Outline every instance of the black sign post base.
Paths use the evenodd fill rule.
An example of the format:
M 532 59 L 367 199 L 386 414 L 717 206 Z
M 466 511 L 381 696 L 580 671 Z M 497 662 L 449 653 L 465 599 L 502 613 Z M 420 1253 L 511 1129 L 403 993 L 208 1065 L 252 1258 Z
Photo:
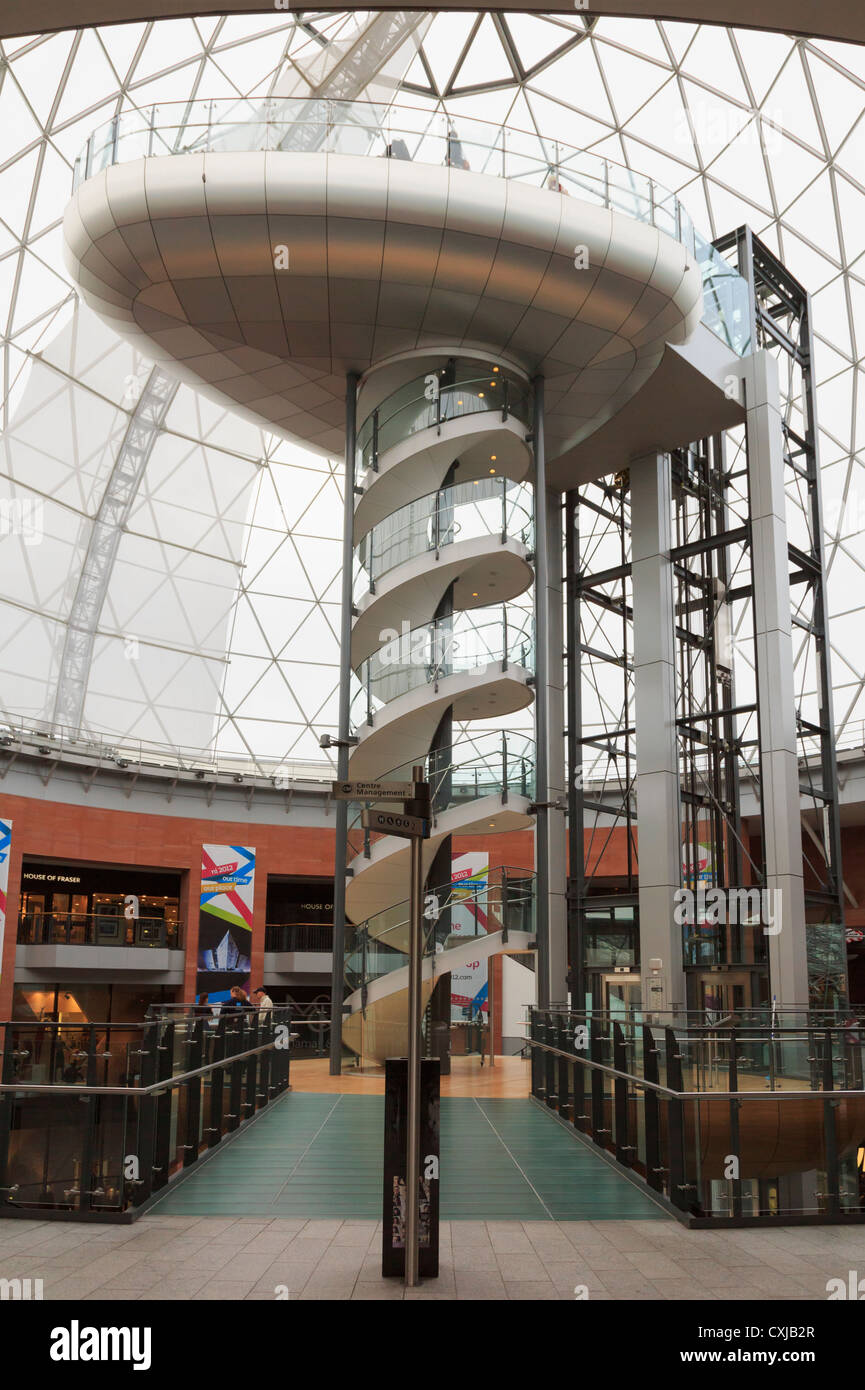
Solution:
M 384 1133 L 382 1276 L 405 1276 L 406 1153 L 407 1135 L 408 1063 L 404 1057 L 385 1060 L 385 1110 Z M 419 1273 L 422 1278 L 437 1278 L 439 1270 L 439 1253 L 440 1065 L 437 1059 L 421 1060 L 421 1090 L 419 1232 Z

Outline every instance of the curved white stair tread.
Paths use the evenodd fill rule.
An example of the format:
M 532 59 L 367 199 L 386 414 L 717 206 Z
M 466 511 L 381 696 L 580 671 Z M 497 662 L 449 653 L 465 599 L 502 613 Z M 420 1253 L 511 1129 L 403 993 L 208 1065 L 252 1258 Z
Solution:
M 438 682 L 438 690 L 426 683 L 391 701 L 376 712 L 372 726 L 362 723 L 358 728 L 359 744 L 351 750 L 348 776 L 353 780 L 372 780 L 382 777 L 394 767 L 419 761 L 428 750 L 443 713 L 452 706 L 455 720 L 472 721 L 510 715 L 530 705 L 535 694 L 527 682 L 528 672 L 524 667 L 510 664 L 502 672 L 500 660 L 492 659 L 486 668 L 446 677 Z
M 527 559 L 529 548 L 514 537 L 502 542 L 499 535 L 490 535 L 453 542 L 439 551 L 427 550 L 395 567 L 376 582 L 375 592 L 365 594 L 357 603 L 359 614 L 353 625 L 351 643 L 351 664 L 356 667 L 387 640 L 381 636 L 386 629 L 402 632 L 404 622 L 411 631 L 430 622 L 448 586 L 454 584 L 454 610 L 462 612 L 513 600 L 532 586 L 533 574 Z
M 364 491 L 359 495 L 354 516 L 354 537 L 355 545 L 374 526 L 400 508 L 429 494 L 441 485 L 455 459 L 459 460 L 453 481 L 459 483 L 489 477 L 492 465 L 495 473 L 520 483 L 529 475 L 531 456 L 526 440 L 527 426 L 513 416 L 503 422 L 500 412 L 488 411 L 459 417 L 442 423 L 440 435 L 437 426 L 430 426 L 399 442 L 380 455 L 378 471 L 367 470 L 359 482 Z
M 363 922 L 405 898 L 409 874 L 410 841 L 387 835 L 371 844 L 370 858 L 358 854 L 348 867 L 353 871 L 346 884 L 346 912 L 355 923 Z M 443 839 L 449 835 L 465 835 L 526 829 L 534 823 L 528 812 L 531 799 L 511 793 L 507 802 L 502 804 L 501 793 L 493 794 L 449 808 L 437 818 L 429 839 L 421 843 L 424 872 L 428 870 Z
M 354 1051 L 369 1059 L 382 1062 L 389 1056 L 405 1056 L 407 1042 L 407 1007 L 408 967 L 404 966 L 373 981 L 368 985 L 366 1019 L 361 1012 L 361 993 L 358 989 L 345 1001 L 352 1011 L 343 1021 L 343 1041 Z M 505 944 L 502 940 L 502 932 L 498 931 L 483 937 L 469 937 L 465 943 L 424 959 L 422 971 L 422 1003 L 424 1007 L 431 996 L 436 980 L 442 975 L 476 960 L 487 959 L 493 954 L 527 951 L 534 938 L 525 932 L 511 931 Z

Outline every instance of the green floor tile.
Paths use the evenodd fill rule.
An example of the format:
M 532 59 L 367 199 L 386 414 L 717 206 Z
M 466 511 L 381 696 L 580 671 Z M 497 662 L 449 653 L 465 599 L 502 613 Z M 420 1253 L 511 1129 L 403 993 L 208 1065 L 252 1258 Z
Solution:
M 381 1215 L 381 1176 L 384 1103 L 382 1097 L 289 1093 L 225 1148 L 195 1170 L 159 1202 L 157 1210 L 166 1214 L 375 1219 Z M 663 1219 L 664 1213 L 643 1193 L 607 1165 L 554 1118 L 527 1099 L 503 1100 L 448 1098 L 441 1102 L 441 1215 L 444 1220 L 548 1220 Z

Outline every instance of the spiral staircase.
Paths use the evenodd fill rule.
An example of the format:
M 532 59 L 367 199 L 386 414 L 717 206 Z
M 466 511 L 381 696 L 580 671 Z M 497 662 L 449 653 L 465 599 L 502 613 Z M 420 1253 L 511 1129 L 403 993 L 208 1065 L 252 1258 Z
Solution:
M 361 384 L 358 400 L 354 530 L 355 555 L 351 660 L 353 675 L 351 779 L 406 780 L 414 765 L 423 765 L 430 785 L 433 811 L 431 835 L 422 845 L 426 889 L 423 999 L 429 1005 L 436 985 L 453 970 L 505 950 L 525 950 L 533 940 L 534 878 L 528 870 L 495 869 L 485 881 L 465 890 L 451 883 L 452 837 L 496 834 L 531 827 L 534 792 L 534 741 L 529 734 L 502 726 L 533 703 L 534 652 L 532 615 L 523 598 L 533 584 L 534 503 L 531 482 L 531 391 L 526 377 L 497 357 L 443 350 L 372 370 Z M 408 841 L 361 830 L 359 806 L 350 825 L 346 912 L 354 927 L 347 931 L 344 1043 L 362 1064 L 375 1065 L 407 1048 Z M 438 1014 L 449 1020 L 451 998 L 446 983 L 439 993 Z M 429 1013 L 426 1044 L 432 1048 Z

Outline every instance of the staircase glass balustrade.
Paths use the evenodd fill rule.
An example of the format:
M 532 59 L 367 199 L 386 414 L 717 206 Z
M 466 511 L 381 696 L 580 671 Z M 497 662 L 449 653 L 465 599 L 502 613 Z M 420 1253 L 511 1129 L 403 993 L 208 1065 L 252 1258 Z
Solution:
M 438 816 L 453 807 L 472 803 L 490 795 L 533 798 L 535 789 L 535 742 L 526 732 L 493 729 L 465 736 L 449 747 L 432 750 L 423 763 L 430 790 L 433 813 Z M 359 808 L 349 820 L 348 836 L 349 850 L 356 855 L 364 853 L 368 858 L 374 835 L 361 826 L 361 812 Z M 412 764 L 404 764 L 383 774 L 381 781 L 411 781 Z
M 535 875 L 527 869 L 501 866 L 491 869 L 480 877 L 426 889 L 424 907 L 424 955 L 443 954 L 466 941 L 494 933 L 515 931 L 533 934 L 535 929 Z M 410 904 L 407 900 L 388 908 L 360 925 L 346 928 L 345 978 L 348 989 L 353 993 L 383 976 L 408 965 Z
M 376 581 L 402 563 L 457 542 L 489 536 L 498 536 L 503 544 L 508 539 L 518 540 L 530 549 L 533 543 L 533 500 L 531 487 L 496 476 L 463 483 L 441 489 L 399 509 L 370 531 L 356 549 L 354 584 L 355 603 L 367 592 L 374 592 Z
M 531 673 L 534 668 L 533 619 L 528 611 L 505 604 L 456 613 L 448 619 L 436 620 L 399 634 L 393 629 L 382 630 L 382 647 L 358 666 L 354 674 L 355 688 L 351 706 L 351 720 L 355 729 L 363 722 L 372 723 L 375 713 L 391 702 L 413 690 L 456 675 L 469 674 L 480 676 L 496 665 L 503 671 L 509 665 Z
M 524 379 L 505 367 L 495 364 L 482 371 L 476 359 L 458 359 L 450 370 L 446 367 L 416 378 L 401 387 L 377 407 L 364 421 L 359 430 L 355 457 L 356 476 L 370 470 L 377 471 L 379 459 L 390 449 L 427 429 L 436 428 L 449 421 L 485 412 L 499 413 L 503 422 L 513 417 L 528 428 L 531 419 L 532 393 Z

